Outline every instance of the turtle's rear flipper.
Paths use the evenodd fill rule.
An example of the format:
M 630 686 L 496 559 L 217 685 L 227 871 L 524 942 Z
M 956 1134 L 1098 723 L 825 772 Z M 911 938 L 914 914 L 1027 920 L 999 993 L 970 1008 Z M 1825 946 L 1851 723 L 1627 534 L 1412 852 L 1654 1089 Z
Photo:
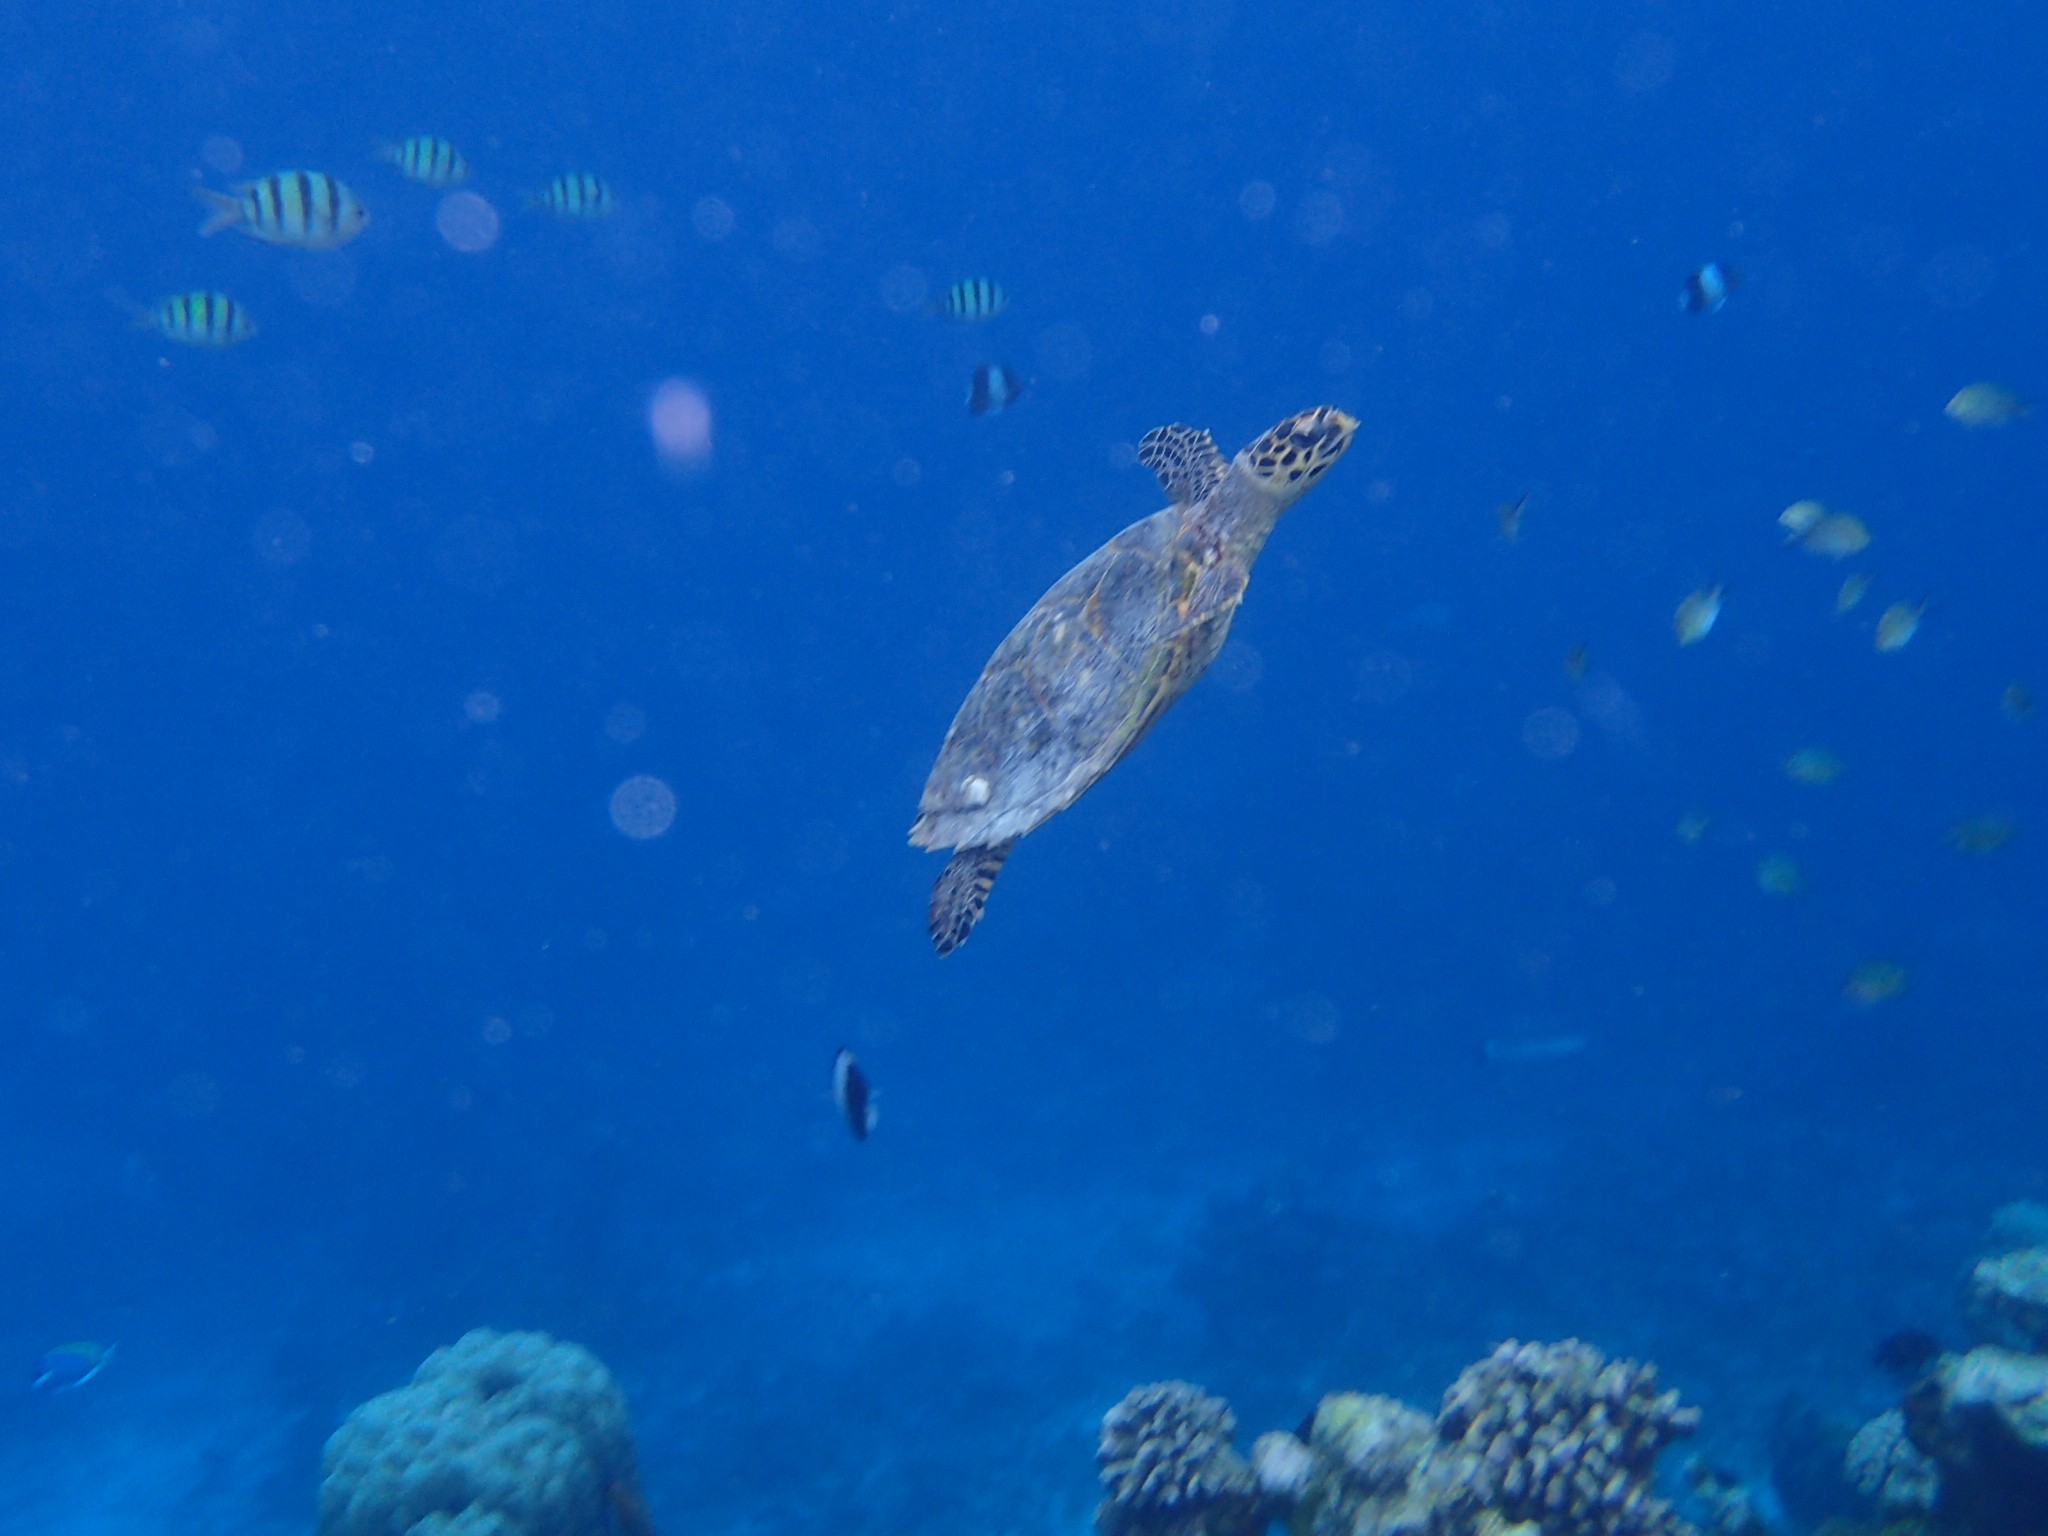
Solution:
M 1014 839 L 991 845 L 963 847 L 957 850 L 935 884 L 927 923 L 938 955 L 947 955 L 964 942 L 983 914 L 993 883 L 1014 845 Z

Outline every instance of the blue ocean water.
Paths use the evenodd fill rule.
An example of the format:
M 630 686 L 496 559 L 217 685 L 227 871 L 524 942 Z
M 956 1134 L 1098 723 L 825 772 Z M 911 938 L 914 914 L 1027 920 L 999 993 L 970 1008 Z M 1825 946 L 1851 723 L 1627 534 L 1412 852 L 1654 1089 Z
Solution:
M 1288 1425 L 1340 1386 L 1424 1403 L 1497 1339 L 1572 1336 L 1650 1359 L 1706 1413 L 1705 1450 L 1761 1479 L 1792 1403 L 1855 1423 L 1891 1399 L 1869 1346 L 1901 1323 L 1944 1329 L 1992 1209 L 2043 1190 L 2042 730 L 2000 711 L 2008 683 L 2044 688 L 2040 423 L 1967 432 L 1941 407 L 1975 379 L 2043 392 L 2042 23 L 2028 9 L 1650 4 L 1253 7 L 1242 0 L 1112 0 L 1112 4 L 362 7 L 303 0 L 5 12 L 0 602 L 0 1346 L 23 1390 L 0 1394 L 0 1526 L 45 1534 L 309 1532 L 321 1443 L 348 1411 L 470 1327 L 537 1328 L 589 1345 L 631 1394 L 652 1514 L 663 1530 L 1079 1536 L 1092 1510 L 1095 1421 L 1131 1383 L 1184 1376 L 1229 1396 L 1248 1431 Z M 923 931 L 935 859 L 904 844 L 930 758 L 990 649 L 1060 571 L 1161 499 L 1130 446 L 1163 421 L 1209 427 L 1229 452 L 1290 412 L 1328 401 L 1362 419 L 1351 453 L 1280 525 L 1218 666 L 1105 782 L 1017 850 L 972 941 L 940 962 Z M 197 232 L 193 192 L 294 166 L 339 176 L 372 214 L 359 241 L 317 254 Z M 453 138 L 502 225 L 487 251 L 459 251 L 374 145 L 421 131 Z M 216 355 L 131 328 L 131 308 L 196 287 L 231 292 L 262 334 Z M 1842 565 L 1782 547 L 1777 511 L 1806 496 L 1862 515 L 1872 548 Z M 710 406 L 710 455 L 665 466 L 648 428 L 664 380 Z M 36 1357 L 73 1338 L 119 1343 L 101 1378 L 56 1398 L 26 1391 Z M 855 1145 L 827 1094 L 842 1044 L 881 1090 L 877 1134 Z M 579 170 L 614 187 L 613 219 L 553 221 L 521 196 Z M 636 840 L 607 815 L 615 788 L 644 773 L 674 791 L 674 825 Z M 1003 284 L 1008 311 L 966 328 L 924 305 L 973 276 Z M 973 419 L 962 402 L 981 361 L 1030 380 L 1010 411 Z M 1678 599 L 1723 582 L 1726 610 L 1701 645 L 1673 644 Z M 1673 302 L 1705 260 L 1744 277 L 1717 315 Z M 2021 834 L 1989 857 L 1959 856 L 1947 829 L 1995 813 Z M 1872 959 L 1905 967 L 1904 995 L 1858 1007 L 1843 984 Z M 1905 651 L 1872 650 L 1882 607 L 1929 599 Z M 1847 765 L 1832 785 L 1792 783 L 1782 760 L 1817 745 Z M 1756 868 L 1791 856 L 1806 889 L 1767 895 Z M 1874 571 L 1863 606 L 1836 617 L 1838 583 Z M 1519 539 L 1500 538 L 1495 506 L 1528 493 Z

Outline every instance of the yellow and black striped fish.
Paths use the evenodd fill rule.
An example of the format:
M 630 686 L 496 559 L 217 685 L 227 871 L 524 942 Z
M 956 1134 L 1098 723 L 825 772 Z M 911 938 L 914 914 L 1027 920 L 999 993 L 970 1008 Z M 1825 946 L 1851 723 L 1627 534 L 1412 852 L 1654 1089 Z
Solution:
M 287 170 L 244 184 L 228 194 L 197 187 L 194 192 L 211 211 L 199 234 L 206 236 L 234 227 L 265 243 L 307 249 L 330 249 L 344 245 L 361 233 L 370 220 L 367 212 L 346 185 L 320 172 Z
M 1009 301 L 1007 293 L 999 283 L 984 277 L 956 281 L 932 307 L 934 313 L 942 313 L 953 319 L 969 322 L 987 321 L 1002 313 Z
M 544 208 L 559 218 L 573 220 L 593 220 L 607 217 L 615 211 L 616 205 L 612 190 L 603 180 L 589 173 L 573 173 L 556 177 L 542 192 L 528 194 L 528 206 Z
M 202 347 L 224 348 L 249 340 L 257 334 L 257 327 L 244 308 L 222 292 L 196 291 L 167 297 L 153 308 L 137 313 L 136 328 L 155 330 L 168 339 L 183 344 Z
M 414 135 L 398 143 L 380 145 L 378 158 L 396 167 L 407 178 L 435 188 L 450 188 L 465 182 L 471 174 L 471 167 L 459 149 L 447 139 L 430 135 Z

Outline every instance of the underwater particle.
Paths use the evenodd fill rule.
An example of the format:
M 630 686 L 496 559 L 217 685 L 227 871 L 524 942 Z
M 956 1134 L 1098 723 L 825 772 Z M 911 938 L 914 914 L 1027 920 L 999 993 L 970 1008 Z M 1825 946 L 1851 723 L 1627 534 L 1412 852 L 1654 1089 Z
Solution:
M 1821 502 L 1813 499 L 1802 499 L 1787 506 L 1777 517 L 1777 524 L 1786 531 L 1788 544 L 1797 542 L 1805 537 L 1827 514 L 1826 506 Z
M 1009 297 L 1001 284 L 987 278 L 973 278 L 954 282 L 931 307 L 932 312 L 959 321 L 971 323 L 983 322 L 995 318 L 1008 307 Z
M 1907 1327 L 1886 1335 L 1873 1349 L 1872 1363 L 1902 1384 L 1908 1385 L 1920 1379 L 1945 1350 L 1937 1336 L 1924 1329 Z
M 1880 1002 L 1896 999 L 1907 990 L 1908 973 L 1902 965 L 1886 959 L 1874 959 L 1863 962 L 1853 969 L 1843 986 L 1843 993 L 1851 1001 L 1862 1006 L 1870 1006 Z
M 1944 407 L 1944 415 L 1953 422 L 1970 429 L 1999 428 L 2030 414 L 2030 407 L 2015 392 L 2000 384 L 1986 381 L 1967 385 L 1955 393 Z
M 607 738 L 622 745 L 630 744 L 640 739 L 646 732 L 648 720 L 643 709 L 629 702 L 620 701 L 609 708 L 604 719 L 603 730 Z
M 436 230 L 447 245 L 463 254 L 479 254 L 493 247 L 501 234 L 501 217 L 492 203 L 474 191 L 457 191 L 441 198 L 436 208 L 435 219 Z
M 1278 198 L 1276 190 L 1272 183 L 1264 180 L 1254 180 L 1245 184 L 1239 193 L 1238 204 L 1242 216 L 1250 221 L 1257 222 L 1269 217 L 1276 210 Z
M 1335 192 L 1319 188 L 1306 194 L 1296 208 L 1292 222 L 1294 235 L 1306 245 L 1317 247 L 1328 245 L 1343 231 L 1346 223 L 1346 213 L 1343 202 Z
M 716 196 L 708 195 L 698 199 L 692 207 L 692 228 L 699 238 L 709 243 L 719 243 L 730 237 L 736 227 L 736 213 L 726 201 Z
M 93 1342 L 77 1342 L 58 1346 L 42 1355 L 38 1360 L 30 1387 L 31 1391 L 59 1393 L 75 1390 L 97 1377 L 114 1356 L 116 1346 L 102 1346 Z
M 875 1094 L 851 1049 L 840 1048 L 835 1055 L 832 1074 L 832 1091 L 834 1102 L 853 1137 L 858 1141 L 865 1141 L 878 1123 L 878 1108 Z
M 632 839 L 643 841 L 660 837 L 671 828 L 677 813 L 677 801 L 672 789 L 658 777 L 642 774 L 627 778 L 614 790 L 609 802 L 610 817 L 617 830 Z
M 1574 1033 L 1541 1035 L 1520 1034 L 1487 1039 L 1483 1048 L 1484 1060 L 1495 1065 L 1526 1065 L 1553 1062 L 1582 1054 L 1591 1042 L 1586 1035 Z
M 375 448 L 371 443 L 361 440 L 351 442 L 348 452 L 350 460 L 360 467 L 367 467 L 373 463 L 375 456 Z
M 502 711 L 502 701 L 497 693 L 487 690 L 479 689 L 471 692 L 464 699 L 464 714 L 467 721 L 474 724 L 488 724 L 498 721 Z
M 1813 524 L 1797 541 L 1800 547 L 1817 556 L 1838 560 L 1856 555 L 1870 546 L 1871 538 L 1867 526 L 1852 513 L 1829 513 Z
M 294 511 L 282 508 L 263 514 L 252 527 L 252 541 L 259 556 L 265 563 L 280 568 L 294 564 L 306 557 L 310 549 L 312 530 L 306 520 Z
M 1892 653 L 1903 649 L 1916 634 L 1927 605 L 1927 600 L 1923 599 L 1918 604 L 1903 600 L 1890 605 L 1879 618 L 1873 640 L 1874 649 L 1881 653 Z
M 498 1046 L 509 1042 L 513 1034 L 513 1029 L 510 1021 L 502 1016 L 494 1016 L 486 1020 L 480 1031 L 481 1038 L 489 1045 Z
M 167 1098 L 173 1114 L 182 1119 L 201 1119 L 218 1109 L 221 1093 L 219 1082 L 204 1072 L 183 1073 L 170 1081 L 167 1090 Z
M 1575 715 L 1558 706 L 1545 706 L 1532 711 L 1525 720 L 1522 730 L 1522 740 L 1528 751 L 1540 760 L 1557 761 L 1569 756 L 1575 749 L 1580 737 L 1580 727 Z
M 1789 856 L 1774 853 L 1764 857 L 1757 865 L 1756 878 L 1759 889 L 1767 894 L 1783 897 L 1795 896 L 1805 888 L 1805 881 L 1798 865 Z
M 905 264 L 898 264 L 886 270 L 879 282 L 879 293 L 886 308 L 895 313 L 910 313 L 924 309 L 929 287 L 924 275 L 918 268 Z
M 1783 764 L 1785 774 L 1795 782 L 1810 786 L 1824 786 L 1832 783 L 1843 771 L 1846 765 L 1842 759 L 1830 750 L 1819 747 L 1805 747 L 1797 750 L 1788 755 Z
M 290 169 L 244 184 L 226 193 L 198 186 L 193 192 L 210 210 L 198 233 L 205 237 L 233 227 L 264 243 L 310 250 L 332 250 L 356 238 L 369 223 L 369 215 L 349 187 L 321 172 Z
M 1206 313 L 1198 320 L 1198 330 L 1204 337 L 1214 337 L 1219 333 L 1221 324 L 1220 317 L 1213 313 Z
M 453 188 L 465 182 L 471 174 L 471 168 L 463 154 L 447 139 L 432 135 L 414 135 L 396 143 L 383 143 L 378 146 L 376 154 L 379 160 L 395 167 L 406 178 L 437 189 Z
M 1024 381 L 1008 368 L 1000 364 L 982 363 L 973 370 L 966 403 L 971 415 L 979 416 L 1002 411 L 1024 392 Z
M 652 393 L 647 411 L 648 425 L 657 454 L 665 465 L 674 469 L 702 465 L 713 453 L 713 413 L 708 397 L 698 385 L 685 379 L 674 377 L 662 381 Z
M 1503 502 L 1498 505 L 1495 512 L 1496 523 L 1499 539 L 1510 544 L 1517 542 L 1530 493 L 1525 491 L 1511 501 Z
M 1674 834 L 1680 842 L 1689 846 L 1698 844 L 1712 827 L 1711 817 L 1701 811 L 1687 811 L 1680 816 L 1674 826 Z
M 2015 722 L 2025 720 L 2034 712 L 2034 702 L 2030 690 L 2018 681 L 2007 685 L 2001 695 L 2001 709 L 2007 718 Z
M 526 193 L 526 207 L 544 210 L 559 219 L 572 222 L 601 220 L 613 214 L 618 206 L 611 186 L 595 175 L 585 171 L 556 176 L 542 191 Z
M 1834 611 L 1837 616 L 1845 615 L 1860 604 L 1873 580 L 1872 572 L 1851 572 L 1843 581 L 1836 596 Z
M 1688 275 L 1678 297 L 1678 304 L 1681 309 L 1698 314 L 1718 313 L 1744 281 L 1741 275 L 1717 262 L 1709 261 Z
M 154 308 L 138 313 L 135 323 L 138 329 L 152 330 L 167 339 L 188 346 L 223 349 L 255 338 L 258 329 L 244 307 L 223 292 L 195 291 L 163 298 Z
M 1585 678 L 1590 660 L 1588 648 L 1582 644 L 1569 647 L 1563 658 L 1562 665 L 1565 676 L 1572 682 L 1580 682 Z
M 923 476 L 922 466 L 916 458 L 909 456 L 903 456 L 892 466 L 891 477 L 894 483 L 903 489 L 910 489 L 920 484 Z
M 1690 646 L 1702 640 L 1711 632 L 1721 613 L 1724 591 L 1724 585 L 1716 584 L 1711 587 L 1697 590 L 1683 599 L 1675 610 L 1672 623 L 1677 643 L 1682 647 Z
M 200 157 L 207 168 L 222 176 L 232 176 L 240 171 L 244 162 L 244 153 L 239 141 L 224 135 L 211 135 L 202 142 Z
M 1414 683 L 1414 666 L 1406 657 L 1392 650 L 1376 649 L 1362 658 L 1359 667 L 1359 697 L 1379 706 L 1391 704 L 1410 691 Z
M 2017 837 L 2018 827 L 2016 821 L 2008 816 L 1990 814 L 1968 818 L 1950 827 L 1947 836 L 1948 845 L 1959 853 L 1979 856 L 1991 854 L 2007 846 Z

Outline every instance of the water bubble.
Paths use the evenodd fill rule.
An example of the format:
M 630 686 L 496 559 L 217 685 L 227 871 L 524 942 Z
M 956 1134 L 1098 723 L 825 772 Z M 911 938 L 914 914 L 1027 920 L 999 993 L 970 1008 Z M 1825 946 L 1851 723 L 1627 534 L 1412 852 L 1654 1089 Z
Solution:
M 732 234 L 736 225 L 736 216 L 733 209 L 723 200 L 715 196 L 704 196 L 694 204 L 691 215 L 693 228 L 699 237 L 708 242 L 721 242 Z
M 252 541 L 260 558 L 266 563 L 280 568 L 294 564 L 303 559 L 310 550 L 311 530 L 305 519 L 295 512 L 285 509 L 277 509 L 265 514 L 257 520 L 252 529 Z
M 672 790 L 662 779 L 645 774 L 629 777 L 614 790 L 609 803 L 610 818 L 619 832 L 636 840 L 649 840 L 660 837 L 672 827 L 677 811 L 677 802 Z
M 886 271 L 880 281 L 880 293 L 885 306 L 893 312 L 906 313 L 917 310 L 924 305 L 928 292 L 928 284 L 924 274 L 914 267 L 899 264 Z
M 1345 222 L 1345 211 L 1342 203 L 1335 193 L 1325 190 L 1317 190 L 1308 194 L 1296 209 L 1293 222 L 1296 236 L 1306 244 L 1319 247 L 1330 243 L 1342 232 Z
M 897 461 L 891 471 L 893 481 L 899 486 L 907 489 L 918 485 L 921 481 L 923 472 L 919 461 L 913 457 L 905 456 Z
M 356 465 L 366 467 L 372 463 L 375 457 L 374 445 L 366 441 L 358 440 L 351 443 L 349 450 L 349 456 Z
M 604 733 L 610 740 L 620 744 L 629 744 L 641 738 L 647 729 L 647 719 L 644 711 L 634 704 L 622 701 L 613 705 L 606 713 L 603 727 Z
M 488 690 L 479 689 L 467 694 L 463 706 L 465 718 L 472 724 L 488 724 L 496 722 L 502 713 L 502 700 L 496 693 Z
M 452 192 L 444 196 L 437 206 L 435 218 L 436 229 L 447 244 L 456 251 L 468 254 L 477 254 L 492 248 L 501 234 L 501 219 L 495 207 L 481 195 L 467 190 Z
M 501 1016 L 495 1016 L 486 1020 L 480 1031 L 482 1039 L 488 1044 L 495 1046 L 507 1043 L 512 1037 L 512 1027 L 509 1020 Z
M 654 391 L 648 409 L 649 428 L 658 454 L 667 465 L 678 467 L 701 463 L 712 455 L 712 411 L 708 398 L 698 386 L 677 377 L 664 380 Z
M 1277 205 L 1277 191 L 1271 183 L 1263 180 L 1252 180 L 1241 189 L 1238 199 L 1238 205 L 1242 214 L 1246 219 L 1254 221 L 1263 220 L 1271 215 Z
M 1524 722 L 1522 737 L 1525 747 L 1540 760 L 1555 761 L 1570 756 L 1579 742 L 1580 728 L 1576 717 L 1562 707 L 1546 706 L 1532 712 Z
M 1215 313 L 1207 313 L 1200 318 L 1199 327 L 1201 334 L 1207 337 L 1214 337 L 1220 331 L 1220 319 Z
M 239 172 L 244 162 L 244 151 L 239 142 L 230 136 L 212 135 L 205 139 L 201 148 L 201 160 L 209 169 L 222 176 L 232 176 Z

